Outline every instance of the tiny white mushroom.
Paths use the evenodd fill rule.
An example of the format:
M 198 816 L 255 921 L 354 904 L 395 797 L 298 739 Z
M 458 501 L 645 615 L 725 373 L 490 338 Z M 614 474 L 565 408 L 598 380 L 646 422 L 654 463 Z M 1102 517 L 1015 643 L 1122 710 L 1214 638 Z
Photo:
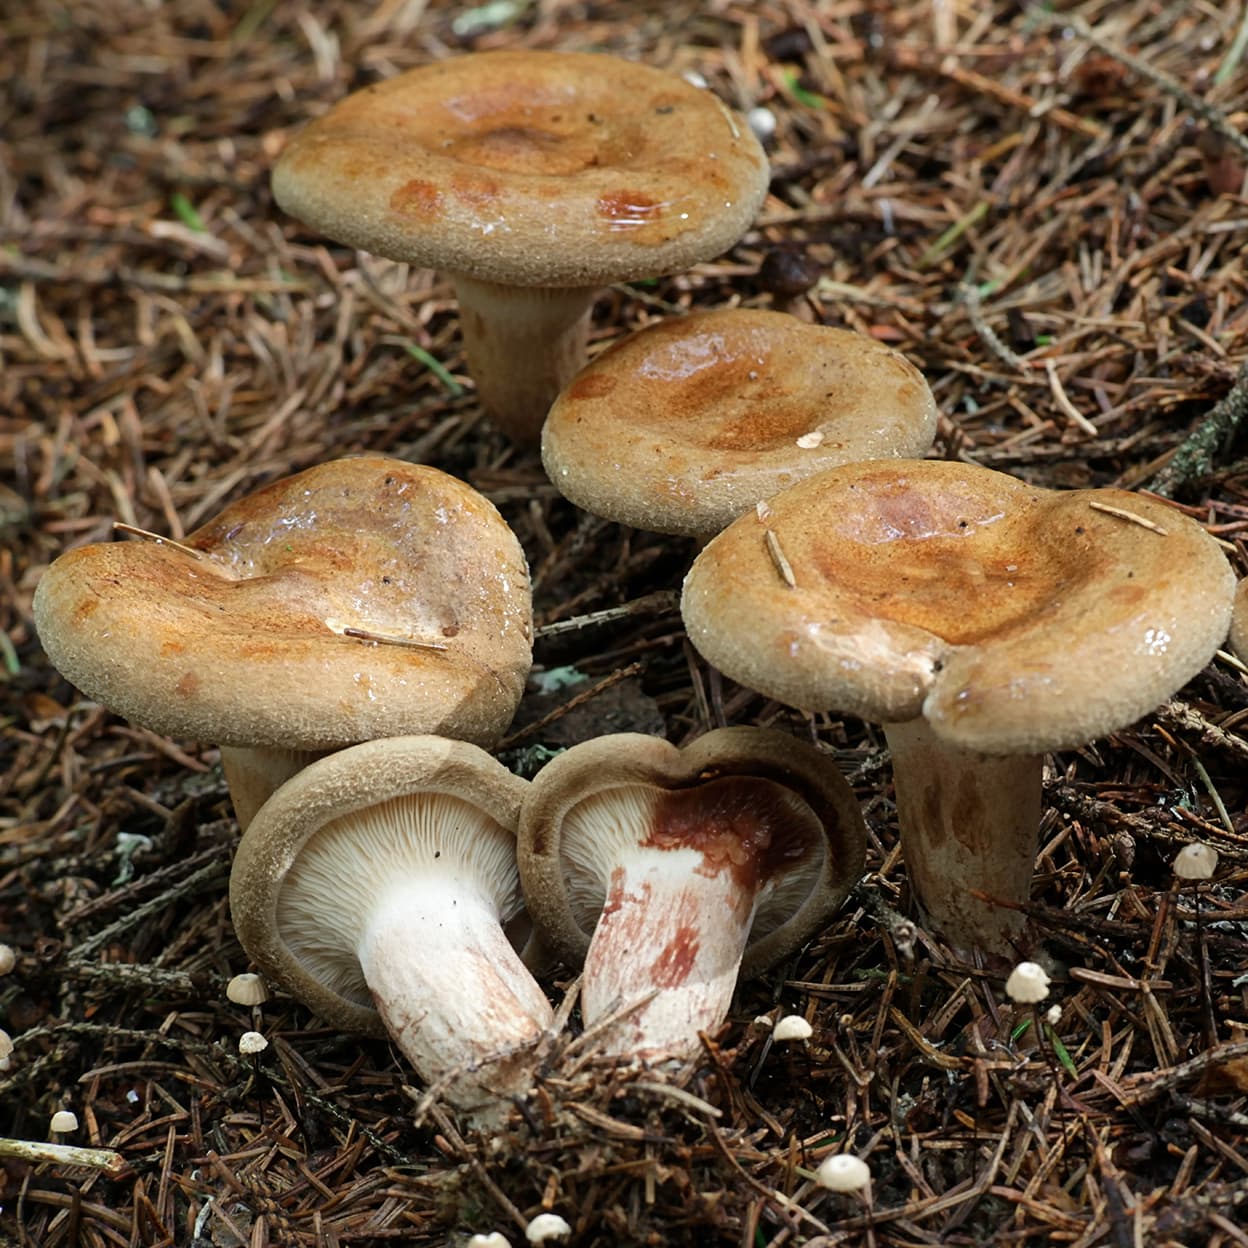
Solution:
M 765 143 L 774 137 L 777 129 L 777 119 L 774 113 L 764 106 L 755 106 L 747 112 L 746 119 L 750 129 L 760 141 Z
M 260 975 L 252 972 L 238 974 L 231 978 L 227 986 L 226 995 L 230 1001 L 243 1006 L 254 1007 L 267 1001 L 269 996 L 264 980 Z
M 536 1216 L 526 1227 L 526 1239 L 533 1244 L 541 1244 L 568 1236 L 572 1232 L 569 1223 L 559 1215 L 551 1213 L 544 1213 Z
M 14 950 L 9 946 L 5 944 L 0 944 L 0 975 L 6 975 L 12 972 L 16 964 L 16 955 Z
M 1046 1011 L 1045 1018 L 1046 1023 L 1051 1027 L 1055 1027 L 1060 1020 L 1062 1015 L 1062 1009 L 1060 1005 L 1054 1004 Z
M 79 1125 L 77 1117 L 72 1111 L 62 1110 L 53 1113 L 50 1123 L 50 1130 L 54 1133 L 69 1133 L 77 1130 Z
M 778 1020 L 772 1032 L 773 1040 L 778 1043 L 788 1041 L 806 1041 L 813 1035 L 813 1029 L 810 1023 L 800 1015 L 787 1015 Z
M 269 1041 L 261 1034 L 254 1031 L 247 1031 L 241 1035 L 238 1044 L 240 1054 L 247 1056 L 257 1055 L 267 1049 Z
M 9 1034 L 0 1028 L 0 1072 L 7 1072 L 11 1067 L 11 1055 L 14 1049 L 14 1044 Z
M 867 1187 L 871 1178 L 871 1171 L 868 1164 L 852 1154 L 838 1154 L 826 1158 L 816 1170 L 816 1180 L 820 1186 L 835 1192 L 857 1192 Z
M 1050 978 L 1043 968 L 1034 962 L 1025 961 L 1017 964 L 1011 972 L 1005 983 L 1005 991 L 1014 1002 L 1024 1004 L 1037 1004 L 1048 996 Z
M 1202 842 L 1194 842 L 1183 847 L 1175 857 L 1173 865 L 1174 873 L 1179 879 L 1193 881 L 1205 880 L 1211 878 L 1218 864 L 1218 852 L 1211 846 Z
M 511 1248 L 510 1241 L 500 1232 L 495 1231 L 487 1234 L 476 1233 L 469 1238 L 467 1248 Z

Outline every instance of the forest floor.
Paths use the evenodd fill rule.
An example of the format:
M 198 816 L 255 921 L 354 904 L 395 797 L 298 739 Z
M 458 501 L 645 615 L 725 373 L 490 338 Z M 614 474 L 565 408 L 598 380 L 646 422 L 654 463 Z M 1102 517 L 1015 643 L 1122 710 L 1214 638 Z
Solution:
M 1225 652 L 1165 705 L 1130 729 L 1050 758 L 1031 920 L 1052 963 L 1060 1019 L 1037 1038 L 993 974 L 896 919 L 908 906 L 887 757 L 879 729 L 835 714 L 808 719 L 726 680 L 718 687 L 684 638 L 674 596 L 696 547 L 579 514 L 481 415 L 464 369 L 449 283 L 320 239 L 275 208 L 268 174 L 290 135 L 346 92 L 434 59 L 497 46 L 609 51 L 701 78 L 732 107 L 769 111 L 772 190 L 755 225 L 729 253 L 690 272 L 604 291 L 595 308 L 593 350 L 652 320 L 697 308 L 771 306 L 764 260 L 802 256 L 819 275 L 805 300 L 813 315 L 899 348 L 926 374 L 942 412 L 933 456 L 976 463 L 1050 487 L 1117 486 L 1162 495 L 1221 541 L 1240 575 L 1248 571 L 1248 443 L 1236 426 L 1248 405 L 1248 10 L 1242 0 L 1098 0 L 1048 7 L 941 0 L 501 0 L 478 7 L 413 0 L 33 0 L 0 13 L 0 934 L 18 959 L 0 985 L 0 1023 L 17 1046 L 0 1081 L 0 1135 L 46 1142 L 54 1109 L 78 1114 L 72 1142 L 121 1154 L 111 1170 L 0 1159 L 0 1243 L 38 1246 L 441 1244 L 497 1229 L 515 1243 L 538 1211 L 567 1217 L 575 1245 L 1248 1244 L 1248 672 Z M 679 1072 L 551 1066 L 538 1099 L 492 1143 L 457 1127 L 384 1043 L 336 1033 L 280 992 L 253 1016 L 223 994 L 247 960 L 231 930 L 226 887 L 238 833 L 213 745 L 165 739 L 81 699 L 44 658 L 32 623 L 31 596 L 46 565 L 71 546 L 110 539 L 114 520 L 178 539 L 260 484 L 362 450 L 428 463 L 465 479 L 495 503 L 521 539 L 533 571 L 537 674 L 574 666 L 581 684 L 524 701 L 506 756 L 630 728 L 686 742 L 722 721 L 814 734 L 851 781 L 869 824 L 868 874 L 836 918 L 799 956 L 739 990 L 728 1024 Z M 848 1149 L 871 1163 L 870 1200 L 827 1193 L 810 1179 L 821 1158 Z M 1197 898 L 1170 871 L 1176 850 L 1195 839 L 1217 847 L 1221 866 Z M 815 1028 L 807 1044 L 775 1045 L 757 1017 L 801 1013 Z M 645 606 L 603 625 L 551 631 L 550 624 L 644 599 Z M 238 1035 L 255 1025 L 270 1045 L 254 1063 L 237 1055 Z

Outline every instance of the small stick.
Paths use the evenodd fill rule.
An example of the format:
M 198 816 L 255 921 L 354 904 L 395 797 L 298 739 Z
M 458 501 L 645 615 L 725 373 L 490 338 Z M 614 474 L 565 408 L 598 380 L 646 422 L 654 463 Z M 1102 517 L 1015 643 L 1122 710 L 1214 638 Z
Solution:
M 662 615 L 677 611 L 679 607 L 679 596 L 674 590 L 660 590 L 616 606 L 552 622 L 535 629 L 535 640 L 608 623 L 634 615 Z
M 1185 439 L 1153 480 L 1151 491 L 1165 497 L 1172 497 L 1175 491 L 1190 480 L 1208 474 L 1213 468 L 1216 449 L 1248 416 L 1248 360 L 1239 369 L 1231 389 L 1207 413 L 1196 427 Z
M 112 527 L 114 532 L 135 537 L 161 545 L 166 545 L 198 561 L 203 560 L 205 556 L 202 552 L 175 540 L 121 521 L 114 521 Z
M 100 948 L 130 929 L 139 925 L 175 903 L 224 877 L 228 872 L 228 864 L 218 860 L 209 863 L 122 916 L 72 948 L 67 956 L 70 962 L 82 962 Z
M 674 1085 L 640 1081 L 633 1081 L 628 1084 L 629 1091 L 647 1092 L 676 1102 L 690 1109 L 714 1118 L 723 1117 L 723 1111 L 691 1093 Z
M 0 1157 L 11 1157 L 37 1163 L 49 1162 L 55 1164 L 89 1167 L 103 1170 L 112 1175 L 118 1174 L 125 1168 L 126 1162 L 121 1154 L 112 1150 L 7 1138 L 0 1138 Z
M 1032 366 L 1008 346 L 987 322 L 983 315 L 981 294 L 977 285 L 969 278 L 959 286 L 959 295 L 974 330 L 991 352 L 1007 366 L 1020 373 L 1027 374 Z
M 595 684 L 581 691 L 539 719 L 517 730 L 498 742 L 495 748 L 499 751 L 512 748 L 521 741 L 544 731 L 546 727 L 577 707 L 615 685 L 640 673 L 644 665 L 639 660 L 614 672 Z
M 1132 522 L 1150 531 L 1166 537 L 1169 531 L 1153 521 L 1124 509 L 1095 501 L 1089 501 L 1088 506 L 1092 509 Z
M 1104 53 L 1146 79 L 1177 100 L 1184 107 L 1208 123 L 1210 127 L 1243 153 L 1248 155 L 1248 138 L 1233 125 L 1222 110 L 1195 95 L 1174 79 L 1148 62 L 1103 38 L 1080 16 L 1067 13 L 1048 14 L 1036 11 L 1034 17 L 1047 25 L 1066 27 Z
M 789 588 L 797 588 L 797 582 L 792 567 L 782 549 L 774 530 L 769 528 L 764 531 L 764 539 L 767 551 L 778 573 Z
M 1243 11 L 1240 23 L 1232 42 L 1226 51 L 1212 81 L 1215 88 L 1220 86 L 1234 75 L 1248 47 L 1248 6 Z
M 422 641 L 415 639 L 377 633 L 373 631 L 351 626 L 345 626 L 340 629 L 334 629 L 331 623 L 331 630 L 345 637 L 384 644 L 439 651 L 448 650 L 446 644 Z
M 1073 404 L 1066 393 L 1058 374 L 1055 362 L 1048 359 L 1045 366 L 1052 395 L 1057 405 L 1066 417 L 1084 433 L 1093 437 L 1098 436 L 1099 431 Z
M 1220 1067 L 1233 1060 L 1248 1057 L 1248 1040 L 1233 1042 L 1225 1042 L 1215 1048 L 1211 1048 L 1184 1062 L 1168 1067 L 1150 1070 L 1126 1077 L 1118 1084 L 1118 1100 L 1125 1107 L 1143 1104 L 1180 1084 L 1203 1074 L 1211 1067 Z

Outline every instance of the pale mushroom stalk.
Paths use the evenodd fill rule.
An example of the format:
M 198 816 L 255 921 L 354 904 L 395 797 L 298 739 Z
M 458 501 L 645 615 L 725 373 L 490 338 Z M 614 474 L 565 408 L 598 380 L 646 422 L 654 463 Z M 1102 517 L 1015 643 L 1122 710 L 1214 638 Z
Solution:
M 716 1028 L 727 1015 L 757 905 L 757 891 L 745 894 L 731 873 L 708 867 L 705 856 L 696 850 L 643 848 L 632 852 L 612 871 L 606 900 L 586 956 L 582 986 L 582 1011 L 587 1025 L 635 1002 L 647 1002 L 606 1039 L 606 1051 L 646 1056 L 684 1052 L 698 1032 Z
M 357 950 L 364 977 L 386 1029 L 414 1068 L 430 1083 L 442 1074 L 449 1080 L 448 1098 L 459 1104 L 497 1101 L 526 1090 L 531 1079 L 531 1064 L 522 1059 L 554 1019 L 550 1004 L 504 935 L 495 903 L 474 883 L 440 875 L 396 884 L 378 902 L 363 928 Z
M 940 741 L 925 719 L 883 725 L 892 757 L 900 841 L 910 883 L 920 909 L 937 931 L 958 933 L 958 942 L 1004 952 L 1025 939 L 1026 917 L 1022 910 L 998 903 L 1025 903 L 1029 898 L 1041 814 L 1043 755 L 1026 753 L 996 758 Z
M 255 814 L 267 799 L 281 784 L 324 753 L 320 751 L 287 749 L 279 747 L 243 747 L 220 745 L 219 752 L 223 771 L 240 829 L 245 831 Z
M 468 370 L 474 379 L 481 404 L 509 438 L 520 445 L 537 445 L 548 410 L 557 396 L 584 364 L 591 312 L 597 288 L 550 288 L 501 285 L 456 274 L 453 280 L 460 311 L 460 324 Z

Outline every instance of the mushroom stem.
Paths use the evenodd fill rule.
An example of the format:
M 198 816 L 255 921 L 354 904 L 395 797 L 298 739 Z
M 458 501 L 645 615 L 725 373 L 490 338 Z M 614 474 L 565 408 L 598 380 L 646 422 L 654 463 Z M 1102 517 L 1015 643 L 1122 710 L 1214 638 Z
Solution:
M 274 791 L 289 778 L 326 752 L 321 751 L 298 750 L 275 747 L 234 747 L 222 745 L 219 750 L 223 770 L 241 832 L 246 830 L 255 814 Z
M 932 926 L 962 950 L 974 947 L 1016 960 L 1026 935 L 1026 916 L 997 902 L 1024 903 L 1028 900 L 1037 847 L 1041 807 L 1042 755 L 1028 754 L 998 757 L 960 749 L 940 741 L 924 719 L 884 725 L 892 757 L 902 852 L 911 886 L 919 907 Z M 980 892 L 993 901 L 971 896 Z
M 478 887 L 443 873 L 423 880 L 406 879 L 381 896 L 361 935 L 357 952 L 361 968 L 384 1026 L 426 1083 L 445 1083 L 446 1100 L 462 1108 L 479 1110 L 473 1117 L 480 1124 L 496 1111 L 499 1101 L 526 1091 L 532 1078 L 532 1047 L 554 1020 L 551 1005 L 504 935 L 496 906 Z
M 481 404 L 507 436 L 517 444 L 535 446 L 540 440 L 542 426 L 552 402 L 585 363 L 590 315 L 596 288 L 549 288 L 500 285 L 455 274 L 453 280 L 460 311 L 460 324 L 469 373 L 474 379 Z
M 702 854 L 691 849 L 642 849 L 612 871 L 603 909 L 586 954 L 581 992 L 583 1017 L 587 1026 L 631 1003 L 651 999 L 612 1028 L 603 1045 L 609 1052 L 647 1057 L 660 1054 L 682 1056 L 696 1047 L 698 1031 L 716 1028 L 728 1012 L 754 914 L 757 892 L 745 890 L 731 870 L 707 871 Z

